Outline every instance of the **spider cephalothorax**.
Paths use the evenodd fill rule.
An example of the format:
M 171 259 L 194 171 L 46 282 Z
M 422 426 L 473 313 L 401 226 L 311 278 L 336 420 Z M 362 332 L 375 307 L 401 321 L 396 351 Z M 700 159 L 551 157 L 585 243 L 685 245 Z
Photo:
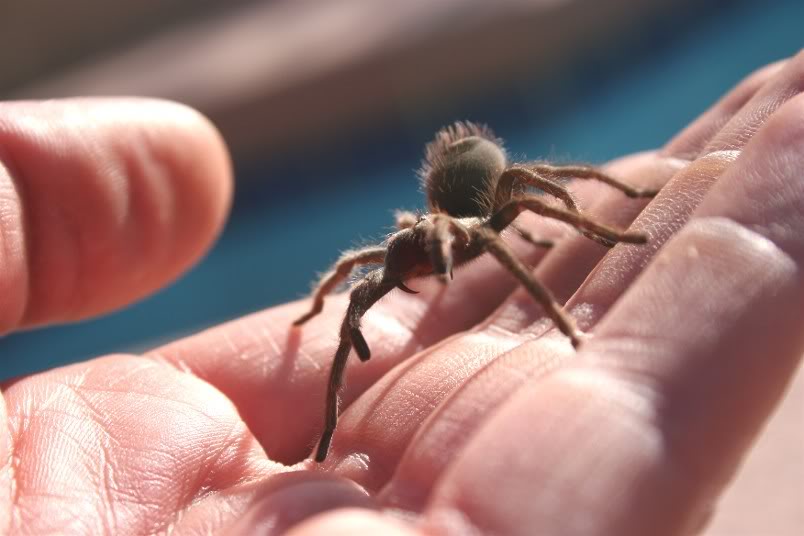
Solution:
M 438 132 L 434 140 L 426 146 L 424 162 L 420 174 L 430 213 L 419 216 L 404 211 L 397 214 L 397 230 L 383 245 L 345 252 L 330 271 L 323 276 L 314 293 L 312 308 L 293 324 L 301 325 L 322 310 L 324 297 L 348 277 L 357 265 L 379 265 L 354 285 L 340 332 L 340 341 L 334 357 L 327 392 L 324 429 L 315 457 L 318 462 L 325 460 L 337 422 L 339 393 L 348 356 L 353 348 L 361 362 L 370 359 L 369 347 L 360 329 L 361 318 L 374 303 L 394 288 L 413 293 L 404 283 L 409 279 L 434 275 L 446 283 L 455 267 L 488 252 L 518 279 L 576 348 L 581 341 L 573 319 L 565 313 L 549 291 L 538 282 L 500 237 L 502 231 L 511 225 L 523 238 L 538 246 L 551 247 L 551 241 L 536 240 L 512 223 L 521 212 L 528 211 L 568 223 L 589 238 L 610 248 L 618 242 L 645 243 L 646 235 L 620 231 L 595 222 L 582 214 L 570 193 L 560 182 L 567 178 L 594 179 L 605 183 L 632 197 L 652 197 L 657 191 L 632 188 L 588 165 L 556 166 L 543 162 L 509 163 L 501 142 L 487 127 L 467 122 L 458 122 Z M 527 187 L 536 188 L 559 199 L 567 208 L 559 208 L 528 192 Z

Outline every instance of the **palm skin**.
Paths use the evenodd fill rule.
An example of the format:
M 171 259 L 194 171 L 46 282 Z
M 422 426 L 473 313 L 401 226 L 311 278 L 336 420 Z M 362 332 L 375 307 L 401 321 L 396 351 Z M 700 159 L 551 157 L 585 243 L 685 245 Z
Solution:
M 109 356 L 9 382 L 4 386 L 4 418 L 1 525 L 10 533 L 254 533 L 340 533 L 637 534 L 684 534 L 699 528 L 795 373 L 804 345 L 799 313 L 804 294 L 799 266 L 804 259 L 804 95 L 804 54 L 753 74 L 660 150 L 615 160 L 606 169 L 621 180 L 644 187 L 666 186 L 655 200 L 629 200 L 599 184 L 585 183 L 574 189 L 589 214 L 606 223 L 649 233 L 647 246 L 620 245 L 609 251 L 553 222 L 520 219 L 535 236 L 562 239 L 549 253 L 508 238 L 590 335 L 577 353 L 511 278 L 487 258 L 459 271 L 445 291 L 436 281 L 416 281 L 417 296 L 394 291 L 364 318 L 365 333 L 374 355 L 366 364 L 350 359 L 341 419 L 328 460 L 320 466 L 306 460 L 321 428 L 325 382 L 347 296 L 329 297 L 322 314 L 297 331 L 289 326 L 309 305 L 303 301 L 273 308 L 137 356 Z M 161 102 L 88 101 L 0 106 L 6 199 L 1 285 L 7 300 L 0 321 L 7 330 L 48 322 L 73 320 L 113 309 L 162 285 L 199 257 L 222 224 L 231 191 L 228 161 L 217 134 L 193 113 Z M 69 186 L 56 193 L 46 180 L 57 167 Z M 109 163 L 122 161 L 123 184 L 111 180 Z M 88 197 L 110 208 L 102 213 L 81 210 Z M 45 207 L 60 204 L 61 227 Z

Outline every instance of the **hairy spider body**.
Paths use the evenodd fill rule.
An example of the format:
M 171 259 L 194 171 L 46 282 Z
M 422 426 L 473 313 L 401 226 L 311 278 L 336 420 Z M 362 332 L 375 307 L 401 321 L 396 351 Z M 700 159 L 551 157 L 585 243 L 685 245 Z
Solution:
M 488 214 L 489 208 L 488 193 L 494 191 L 497 181 L 507 166 L 507 158 L 500 141 L 495 139 L 489 130 L 474 125 L 466 126 L 460 123 L 451 129 L 439 132 L 435 141 L 428 145 L 425 160 L 420 173 L 431 213 L 445 213 L 457 218 L 471 216 L 481 217 Z
M 535 239 L 513 223 L 520 212 L 527 211 L 568 223 L 587 237 L 609 248 L 619 242 L 644 243 L 647 237 L 640 233 L 620 231 L 591 220 L 581 213 L 573 197 L 560 181 L 566 178 L 594 179 L 605 183 L 632 197 L 652 197 L 657 191 L 632 188 L 590 166 L 555 166 L 542 162 L 510 164 L 502 144 L 487 127 L 467 122 L 458 122 L 439 131 L 433 141 L 427 145 L 420 177 L 427 197 L 429 213 L 421 216 L 406 212 L 397 213 L 398 231 L 391 235 L 385 245 L 345 252 L 330 271 L 323 276 L 314 293 L 311 310 L 293 323 L 299 326 L 322 311 L 324 297 L 345 280 L 357 265 L 382 265 L 364 276 L 352 289 L 328 383 L 325 414 L 325 425 L 315 458 L 319 463 L 326 458 L 338 418 L 338 397 L 348 356 L 353 347 L 361 362 L 370 359 L 370 349 L 360 329 L 361 318 L 380 298 L 395 288 L 415 294 L 405 283 L 411 279 L 435 275 L 445 284 L 452 276 L 453 268 L 488 252 L 515 276 L 575 347 L 580 344 L 580 336 L 574 322 L 548 290 L 540 284 L 499 236 L 510 225 L 525 239 L 538 246 L 551 247 L 551 241 Z M 528 192 L 527 187 L 539 189 L 561 201 L 566 208 L 559 208 Z

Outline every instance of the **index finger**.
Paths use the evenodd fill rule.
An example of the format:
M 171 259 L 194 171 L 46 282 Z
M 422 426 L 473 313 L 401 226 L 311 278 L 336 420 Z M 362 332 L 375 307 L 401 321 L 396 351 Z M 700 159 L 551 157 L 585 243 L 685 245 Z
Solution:
M 0 316 L 0 332 L 48 323 L 78 320 L 120 307 L 159 288 L 198 259 L 221 228 L 231 198 L 231 172 L 226 150 L 215 128 L 198 113 L 180 105 L 145 99 L 74 99 L 39 102 L 0 102 L 0 295 L 4 296 Z

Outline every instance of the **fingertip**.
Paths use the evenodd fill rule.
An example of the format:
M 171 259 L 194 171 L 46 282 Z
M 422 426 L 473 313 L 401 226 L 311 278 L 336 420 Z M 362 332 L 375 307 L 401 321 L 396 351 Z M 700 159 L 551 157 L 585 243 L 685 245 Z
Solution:
M 183 104 L 160 100 L 138 100 L 135 104 L 136 108 L 149 107 L 148 112 L 138 111 L 148 120 L 147 128 L 152 128 L 154 132 L 145 134 L 156 166 L 167 166 L 169 175 L 168 192 L 164 192 L 166 197 L 172 198 L 172 219 L 169 214 L 161 223 L 167 228 L 156 230 L 162 237 L 167 229 L 172 235 L 172 240 L 166 246 L 169 256 L 157 287 L 185 270 L 194 263 L 205 253 L 222 230 L 231 205 L 234 187 L 232 165 L 226 145 L 219 131 L 210 120 L 199 112 Z M 153 185 L 162 189 L 165 185 Z
M 698 118 L 668 142 L 662 150 L 663 155 L 672 155 L 693 159 L 700 156 L 702 151 L 718 133 L 749 101 L 760 90 L 779 73 L 790 59 L 785 59 L 770 64 L 758 69 L 746 77 Z
M 317 519 L 329 512 L 369 512 L 376 507 L 375 502 L 361 487 L 347 479 L 316 471 L 292 471 L 272 476 L 266 481 L 250 506 L 238 520 L 226 533 L 233 534 L 287 534 L 291 530 L 308 525 L 307 519 Z M 299 533 L 308 533 L 306 528 Z M 315 528 L 320 523 L 312 523 Z
M 286 536 L 311 536 L 316 535 L 339 536 L 350 536 L 358 534 L 373 534 L 389 536 L 415 536 L 421 533 L 385 515 L 362 509 L 344 509 L 319 515 L 303 523 L 287 532 Z
M 804 197 L 804 186 L 799 179 L 804 160 L 804 153 L 801 149 L 804 144 L 804 94 L 799 94 L 783 104 L 771 115 L 745 147 L 736 163 L 721 176 L 696 212 L 699 217 L 726 217 L 770 239 L 784 250 L 796 256 L 801 255 L 804 250 L 804 241 L 800 232 L 804 221 L 801 216 Z
M 231 206 L 234 187 L 232 164 L 226 143 L 217 127 L 204 115 L 189 106 L 171 101 L 152 100 L 147 102 L 154 108 L 154 116 L 159 115 L 164 123 L 164 130 L 156 141 L 155 148 L 166 147 L 173 152 L 175 174 L 178 181 L 176 187 L 182 187 L 187 200 L 186 210 L 193 208 L 200 214 L 199 222 L 189 222 L 187 227 L 196 228 L 192 223 L 205 223 L 208 231 L 213 235 L 220 231 Z M 173 144 L 163 145 L 164 140 L 177 136 Z
M 0 330 L 59 321 L 70 321 L 92 316 L 129 303 L 162 286 L 196 261 L 218 235 L 230 206 L 232 194 L 231 162 L 219 133 L 205 117 L 185 106 L 161 100 L 127 98 L 99 99 L 94 98 L 2 103 L 0 107 L 0 180 L 3 192 L 2 253 L 0 280 L 6 306 L 0 314 Z

